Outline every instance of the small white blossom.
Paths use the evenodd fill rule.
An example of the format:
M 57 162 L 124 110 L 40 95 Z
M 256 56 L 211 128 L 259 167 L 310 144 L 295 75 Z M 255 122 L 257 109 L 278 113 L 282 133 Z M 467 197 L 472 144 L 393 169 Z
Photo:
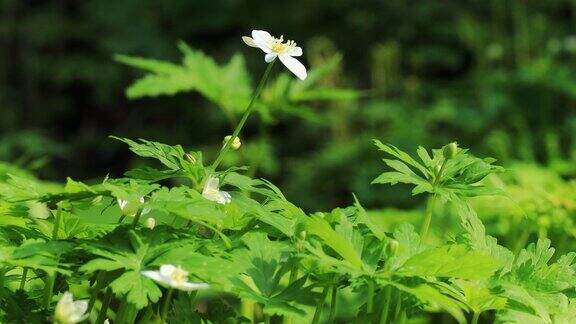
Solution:
M 220 204 L 226 204 L 231 202 L 231 196 L 228 192 L 219 190 L 219 178 L 210 175 L 206 181 L 203 189 L 202 196 L 208 200 L 216 202 Z
M 73 295 L 69 292 L 65 292 L 57 304 L 55 310 L 54 318 L 54 322 L 58 324 L 73 324 L 78 323 L 84 320 L 86 316 L 85 316 L 88 306 L 88 302 L 84 300 L 73 301 Z
M 130 217 L 135 217 L 140 209 L 143 207 L 145 201 L 144 197 L 140 197 L 138 201 L 131 200 L 117 199 L 119 207 L 121 210 L 123 215 Z M 141 214 L 142 215 L 144 215 L 150 212 L 150 208 L 143 208 Z
M 184 270 L 179 266 L 167 264 L 168 265 L 162 265 L 158 271 L 143 271 L 142 274 L 147 277 L 165 286 L 171 287 L 179 290 L 188 291 L 200 289 L 205 289 L 209 287 L 209 285 L 205 283 L 194 283 L 188 282 L 188 272 Z
M 29 214 L 31 216 L 38 219 L 47 219 L 51 215 L 50 211 L 45 203 L 37 202 L 33 201 L 29 201 L 26 205 L 27 205 Z
M 258 30 L 253 30 L 251 34 L 252 37 L 245 36 L 241 37 L 248 46 L 260 48 L 265 54 L 265 61 L 269 63 L 276 59 L 277 56 L 283 64 L 300 79 L 303 80 L 307 78 L 307 71 L 305 67 L 301 62 L 294 58 L 296 56 L 302 56 L 303 52 L 301 47 L 298 47 L 294 41 L 290 40 L 284 42 L 283 36 L 276 38 L 266 31 Z
M 110 324 L 110 320 L 109 319 L 105 319 L 103 323 L 104 324 Z
M 156 222 L 155 218 L 151 217 L 149 218 L 147 218 L 145 222 L 145 227 L 149 228 L 150 229 L 154 229 L 155 225 L 156 227 Z
M 241 141 L 240 141 L 239 137 L 235 137 L 230 146 L 233 150 L 237 150 L 239 149 L 241 145 Z M 224 145 L 229 141 L 232 136 L 230 135 L 224 137 L 223 144 Z

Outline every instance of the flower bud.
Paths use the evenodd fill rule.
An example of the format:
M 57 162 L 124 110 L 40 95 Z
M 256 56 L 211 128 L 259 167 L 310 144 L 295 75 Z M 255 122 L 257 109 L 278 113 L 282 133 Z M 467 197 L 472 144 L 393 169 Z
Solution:
M 240 141 L 239 137 L 235 137 L 230 146 L 233 150 L 235 150 L 239 149 L 241 145 L 241 141 Z M 232 136 L 230 135 L 224 137 L 223 144 L 224 145 L 230 140 Z
M 304 240 L 306 239 L 306 235 L 307 235 L 306 231 L 301 231 L 298 235 L 300 239 Z
M 156 222 L 155 218 L 151 217 L 150 217 L 146 219 L 145 223 L 145 227 L 149 229 L 154 229 L 155 225 L 156 227 Z
M 29 214 L 31 217 L 39 219 L 45 219 L 49 218 L 51 214 L 49 209 L 45 203 L 37 202 L 33 201 L 29 201 L 26 205 L 27 205 Z
M 130 200 L 118 199 L 118 204 L 121 211 L 124 216 L 133 217 L 135 217 L 139 210 L 143 207 L 144 203 L 144 197 L 141 197 L 140 199 L 136 201 L 134 200 Z
M 448 144 L 443 147 L 443 155 L 446 160 L 447 160 L 451 159 L 455 157 L 458 151 L 458 146 L 456 142 L 451 142 L 453 143 Z
M 399 247 L 399 243 L 397 240 L 391 239 L 388 243 L 387 247 L 387 251 L 390 256 L 392 256 L 396 255 L 397 252 Z

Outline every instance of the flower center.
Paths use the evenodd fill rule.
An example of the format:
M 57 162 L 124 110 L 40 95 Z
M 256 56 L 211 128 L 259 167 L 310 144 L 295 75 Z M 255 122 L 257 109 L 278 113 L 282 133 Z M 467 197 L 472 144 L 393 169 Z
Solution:
M 296 45 L 295 41 L 289 40 L 286 42 L 284 42 L 283 36 L 280 36 L 280 38 L 273 38 L 271 46 L 272 51 L 276 52 L 276 53 L 280 54 L 286 51 L 295 47 Z
M 188 278 L 188 272 L 184 270 L 179 266 L 177 266 L 174 270 L 170 276 L 170 277 L 174 284 L 179 285 L 180 285 L 186 282 Z

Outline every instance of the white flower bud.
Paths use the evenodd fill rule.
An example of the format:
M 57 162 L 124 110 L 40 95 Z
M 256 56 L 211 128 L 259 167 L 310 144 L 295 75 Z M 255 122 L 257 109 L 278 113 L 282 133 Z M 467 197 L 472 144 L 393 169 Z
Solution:
M 240 141 L 239 137 L 235 137 L 230 146 L 233 150 L 235 150 L 239 149 L 241 145 L 241 141 Z M 230 140 L 232 136 L 230 135 L 224 137 L 223 144 L 224 145 Z
M 151 217 L 150 217 L 146 219 L 145 223 L 145 227 L 150 229 L 154 229 L 155 225 L 156 227 L 156 222 L 155 218 Z
M 34 218 L 41 219 L 47 219 L 51 215 L 50 211 L 45 203 L 38 202 L 32 201 L 30 201 L 26 203 L 26 204 L 28 208 L 29 215 Z
M 117 199 L 119 207 L 122 212 L 123 215 L 129 217 L 135 217 L 140 209 L 142 209 L 144 205 L 145 200 L 144 197 L 141 197 L 137 200 L 131 200 Z M 144 208 L 141 213 L 141 215 L 147 214 L 150 210 L 149 208 Z
M 58 324 L 73 324 L 78 323 L 84 320 L 86 316 L 85 316 L 88 306 L 88 302 L 83 300 L 75 301 L 73 299 L 73 295 L 69 292 L 65 292 L 64 294 L 58 302 L 55 309 L 54 318 L 54 322 Z

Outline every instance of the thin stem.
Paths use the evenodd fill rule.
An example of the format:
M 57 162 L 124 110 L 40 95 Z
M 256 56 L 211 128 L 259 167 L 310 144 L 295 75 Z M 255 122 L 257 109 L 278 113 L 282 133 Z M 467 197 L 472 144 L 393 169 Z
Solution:
M 421 226 L 420 235 L 422 241 L 425 240 L 430 226 L 434 205 L 436 198 L 435 192 L 428 201 L 424 216 L 423 222 Z M 433 190 L 435 190 L 439 183 L 443 172 L 446 166 L 448 159 L 444 159 L 438 172 L 436 175 L 432 184 Z
M 49 309 L 53 293 L 53 289 L 56 277 L 56 273 L 47 273 L 46 282 L 44 288 L 44 307 L 47 311 Z
M 240 121 L 236 127 L 232 135 L 222 148 L 219 154 L 214 162 L 211 167 L 212 170 L 215 171 L 221 162 L 224 156 L 228 151 L 231 145 L 234 140 L 239 134 L 247 120 L 253 109 L 255 101 L 259 96 L 267 80 L 276 60 L 269 63 L 247 107 Z
M 380 319 L 380 323 L 383 324 L 387 323 L 388 316 L 391 297 L 392 291 L 391 287 L 389 285 L 384 288 L 384 304 L 382 308 Z
M 89 315 L 92 310 L 99 293 L 103 286 L 102 282 L 105 276 L 105 272 L 103 271 L 99 271 L 94 284 L 93 287 L 93 291 L 90 298 L 88 305 L 87 314 L 88 312 Z
M 23 267 L 19 289 L 22 290 L 25 288 L 26 278 L 27 280 L 28 267 Z
M 369 316 L 373 313 L 374 295 L 375 290 L 374 283 L 372 280 L 369 280 L 368 283 L 368 292 L 367 309 L 367 313 Z
M 479 319 L 480 312 L 475 312 L 474 311 L 472 320 L 471 324 L 477 324 Z
M 265 324 L 269 324 L 271 323 L 270 316 L 271 315 L 265 314 L 264 315 L 264 322 Z
M 436 198 L 435 194 L 429 198 L 425 212 L 423 222 L 421 226 L 420 233 L 421 240 L 424 241 L 426 238 L 431 221 L 433 210 Z
M 102 302 L 102 305 L 96 321 L 95 324 L 100 324 L 104 322 L 107 317 L 107 313 L 110 303 L 112 299 L 112 292 L 111 288 L 108 288 L 106 293 Z
M 331 298 L 330 311 L 329 316 L 328 323 L 334 323 L 336 313 L 337 295 L 338 290 L 338 286 L 339 285 L 335 284 L 332 286 L 331 293 Z
M 136 228 L 137 225 L 140 219 L 142 213 L 142 209 L 139 209 L 135 216 L 131 226 L 132 228 Z
M 161 313 L 161 317 L 165 322 L 168 314 L 169 308 L 173 293 L 173 288 L 169 288 L 166 298 L 165 298 Z
M 327 295 L 329 290 L 329 286 L 326 286 L 323 291 L 319 302 L 316 308 L 313 319 L 312 324 L 316 324 L 319 323 L 323 307 L 324 307 L 325 301 Z
M 57 240 L 58 238 L 59 226 L 60 228 L 62 209 L 60 205 L 59 204 L 55 217 L 55 221 L 52 234 L 52 240 Z

